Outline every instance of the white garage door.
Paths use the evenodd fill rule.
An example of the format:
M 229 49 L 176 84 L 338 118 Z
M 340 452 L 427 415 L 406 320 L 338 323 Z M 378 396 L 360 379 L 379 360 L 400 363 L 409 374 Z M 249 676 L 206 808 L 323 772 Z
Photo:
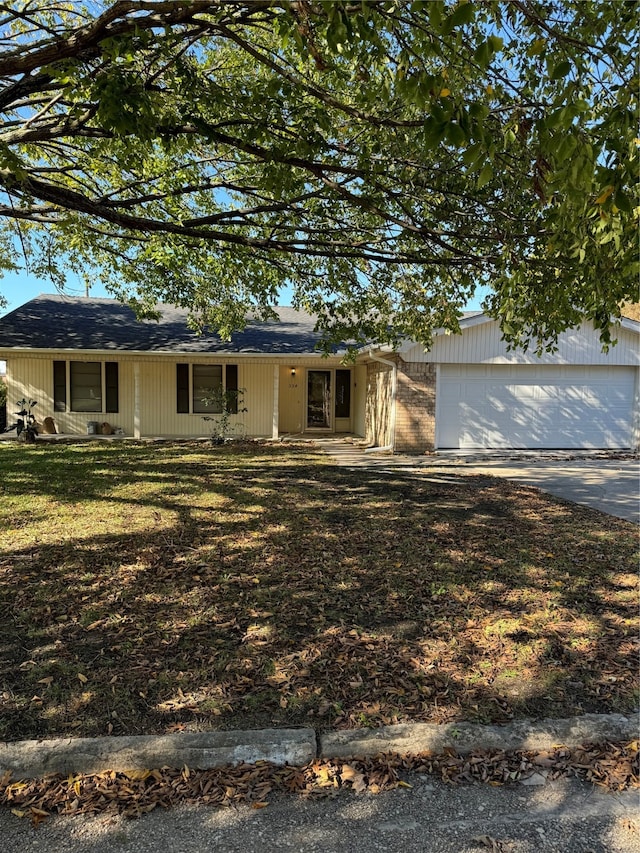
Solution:
M 440 448 L 629 448 L 632 444 L 632 420 L 635 376 L 634 368 L 618 367 L 535 365 L 508 366 L 504 365 L 444 365 L 440 367 L 437 414 L 437 443 Z

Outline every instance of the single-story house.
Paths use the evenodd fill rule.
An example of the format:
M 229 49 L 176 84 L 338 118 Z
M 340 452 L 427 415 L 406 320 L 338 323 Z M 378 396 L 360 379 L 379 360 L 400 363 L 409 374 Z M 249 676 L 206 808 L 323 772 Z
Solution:
M 52 417 L 60 434 L 86 434 L 88 422 L 107 422 L 133 437 L 183 437 L 208 435 L 206 418 L 217 414 L 208 395 L 212 389 L 243 389 L 244 405 L 229 417 L 233 426 L 248 436 L 276 438 L 284 435 L 349 433 L 365 437 L 370 445 L 420 453 L 441 449 L 538 448 L 587 448 L 636 449 L 639 435 L 640 322 L 624 319 L 616 331 L 617 344 L 604 354 L 596 332 L 589 322 L 562 335 L 556 352 L 541 355 L 506 348 L 497 323 L 481 313 L 467 313 L 461 321 L 461 334 L 436 333 L 430 350 L 409 340 L 398 350 L 372 345 L 359 351 L 355 362 L 345 362 L 342 349 L 324 358 L 318 351 L 313 317 L 289 308 L 278 308 L 278 321 L 252 321 L 228 343 L 209 333 L 198 335 L 188 327 L 184 310 L 163 306 L 159 321 L 138 321 L 131 309 L 115 300 L 42 295 L 0 318 L 0 360 L 6 360 L 9 415 L 23 396 L 38 401 L 38 420 Z

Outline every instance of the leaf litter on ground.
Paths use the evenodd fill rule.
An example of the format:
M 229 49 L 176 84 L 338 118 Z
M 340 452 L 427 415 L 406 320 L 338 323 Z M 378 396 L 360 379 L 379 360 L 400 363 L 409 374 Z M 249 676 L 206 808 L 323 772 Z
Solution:
M 181 804 L 200 804 L 221 807 L 246 804 L 254 808 L 266 808 L 271 794 L 287 794 L 307 797 L 332 796 L 343 790 L 374 794 L 400 787 L 411 788 L 410 774 L 434 774 L 450 785 L 484 783 L 494 786 L 511 785 L 541 771 L 548 780 L 570 777 L 578 778 L 613 792 L 640 787 L 638 740 L 628 743 L 587 744 L 575 749 L 560 747 L 542 752 L 494 750 L 476 750 L 464 755 L 448 749 L 440 753 L 425 753 L 403 756 L 389 752 L 368 758 L 341 760 L 317 760 L 305 766 L 279 766 L 264 762 L 202 770 L 187 767 L 105 772 L 97 774 L 53 775 L 37 779 L 12 781 L 9 772 L 0 781 L 0 806 L 8 807 L 16 817 L 30 818 L 36 826 L 50 814 L 66 815 L 116 813 L 135 819 L 159 807 L 168 808 Z
M 505 481 L 451 471 L 417 473 L 338 470 L 309 446 L 253 444 L 217 448 L 189 442 L 179 444 L 0 447 L 3 475 L 0 491 L 0 740 L 312 725 L 319 730 L 372 727 L 403 722 L 502 722 L 514 719 L 632 711 L 637 701 L 638 614 L 637 529 L 630 524 Z

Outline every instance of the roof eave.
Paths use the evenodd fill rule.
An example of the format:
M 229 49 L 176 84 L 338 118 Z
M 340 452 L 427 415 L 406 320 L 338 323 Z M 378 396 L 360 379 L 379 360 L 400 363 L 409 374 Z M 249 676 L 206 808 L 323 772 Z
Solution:
M 293 358 L 343 358 L 347 353 L 346 349 L 339 350 L 326 356 L 322 353 L 317 351 L 295 351 L 284 353 L 261 351 L 263 352 L 245 352 L 234 350 L 218 350 L 214 351 L 198 350 L 135 350 L 123 348 L 119 349 L 98 349 L 50 347 L 43 348 L 18 346 L 10 347 L 0 345 L 0 355 L 4 354 L 19 353 L 45 355 L 59 353 L 79 355 L 83 354 L 96 355 L 111 355 L 181 357 L 218 356 L 228 358 L 271 358 L 289 360 Z
M 640 321 L 636 321 L 630 318 L 622 317 L 620 322 L 620 326 L 625 329 L 629 331 L 635 332 L 636 334 L 640 334 Z

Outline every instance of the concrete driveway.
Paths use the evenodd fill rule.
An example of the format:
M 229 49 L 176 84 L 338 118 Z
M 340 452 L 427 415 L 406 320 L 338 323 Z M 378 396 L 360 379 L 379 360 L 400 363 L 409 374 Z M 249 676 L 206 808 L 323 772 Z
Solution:
M 584 505 L 635 523 L 640 523 L 640 467 L 637 460 L 591 459 L 566 461 L 560 460 L 524 460 L 515 462 L 496 460 L 465 464 L 465 469 L 478 473 L 484 473 L 502 477 L 528 485 L 537 487 L 555 496 Z
M 488 456 L 465 455 L 457 452 L 445 453 L 434 456 L 413 456 L 402 454 L 369 453 L 357 442 L 336 438 L 315 442 L 341 466 L 394 472 L 445 469 L 449 472 L 483 474 L 501 477 L 538 488 L 555 496 L 584 505 L 635 523 L 640 524 L 640 462 L 630 455 L 615 458 L 616 454 L 603 452 L 589 456 L 566 452 L 544 451 L 537 456 L 530 452 L 512 453 L 507 457 L 502 455 Z

